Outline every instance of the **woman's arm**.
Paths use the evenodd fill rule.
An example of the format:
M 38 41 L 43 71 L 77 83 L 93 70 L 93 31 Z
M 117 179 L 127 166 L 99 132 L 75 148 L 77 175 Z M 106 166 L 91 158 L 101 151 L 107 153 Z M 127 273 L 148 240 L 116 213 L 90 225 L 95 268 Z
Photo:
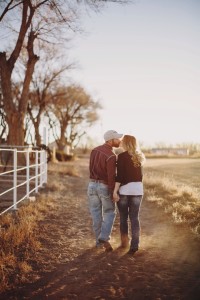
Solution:
M 119 182 L 115 182 L 115 185 L 113 193 L 113 201 L 115 202 L 119 201 L 119 197 L 118 192 L 119 191 L 120 183 Z

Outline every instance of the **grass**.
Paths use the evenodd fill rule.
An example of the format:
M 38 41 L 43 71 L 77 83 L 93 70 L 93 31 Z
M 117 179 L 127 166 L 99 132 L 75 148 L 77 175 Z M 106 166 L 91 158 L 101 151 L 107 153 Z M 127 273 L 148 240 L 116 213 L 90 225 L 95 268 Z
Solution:
M 1 235 L 0 246 L 1 251 L 0 256 L 0 285 L 3 290 L 11 285 L 13 280 L 14 280 L 17 285 L 18 281 L 23 282 L 27 273 L 31 272 L 31 264 L 29 263 L 35 255 L 41 246 L 37 238 L 38 234 L 38 222 L 43 219 L 46 213 L 48 213 L 49 207 L 53 205 L 53 199 L 48 196 L 48 202 L 44 194 L 38 197 L 37 202 L 31 203 L 27 203 L 21 207 L 18 211 L 11 213 L 3 215 L 0 220 L 1 227 L 0 228 Z
M 76 176 L 78 177 L 79 175 L 77 171 L 77 170 L 73 164 L 73 162 L 67 162 L 69 163 L 63 162 L 61 163 L 49 163 L 48 166 L 48 173 L 55 173 L 61 176 Z
M 2 292 L 15 284 L 24 282 L 28 280 L 28 275 L 31 271 L 34 264 L 37 264 L 37 252 L 41 249 L 41 245 L 39 241 L 40 233 L 39 226 L 39 222 L 45 219 L 46 215 L 56 209 L 57 203 L 55 199 L 58 198 L 58 194 L 65 192 L 65 187 L 58 178 L 65 176 L 67 181 L 67 176 L 80 176 L 71 161 L 66 163 L 50 163 L 48 166 L 48 174 L 49 178 L 47 187 L 42 190 L 40 194 L 36 196 L 36 202 L 28 201 L 17 211 L 12 213 L 8 213 L 0 217 L 0 292 Z M 177 177 L 186 174 L 185 169 L 188 166 L 180 164 L 180 169 L 177 164 L 174 169 L 174 164 L 169 165 L 169 159 L 166 164 L 159 167 L 157 159 L 155 165 L 155 172 L 153 169 L 154 162 L 152 160 L 149 168 L 148 161 L 145 170 L 144 180 L 145 194 L 145 199 L 163 208 L 163 211 L 171 216 L 173 222 L 180 226 L 184 225 L 189 227 L 195 236 L 200 237 L 200 213 L 199 190 L 188 184 L 184 184 L 170 175 L 175 168 Z M 190 174 L 184 178 L 186 183 L 194 182 L 199 184 L 199 168 L 197 163 L 193 164 L 187 163 L 190 168 Z
M 1 235 L 0 244 L 0 292 L 2 292 L 13 285 L 27 281 L 27 275 L 31 272 L 33 264 L 37 264 L 37 253 L 41 247 L 39 240 L 40 233 L 39 226 L 39 222 L 44 219 L 46 215 L 56 208 L 55 194 L 57 194 L 65 188 L 59 181 L 59 176 L 78 176 L 76 169 L 72 166 L 66 166 L 66 164 L 51 164 L 49 167 L 49 173 L 54 172 L 52 178 L 55 180 L 51 180 L 45 189 L 41 190 L 41 193 L 36 196 L 36 201 L 25 201 L 19 210 L 5 214 L 0 217 L 0 237 Z
M 171 178 L 171 179 L 165 175 L 161 176 L 161 174 L 155 173 L 151 171 L 147 171 L 145 175 L 144 181 L 145 191 L 145 196 L 147 201 L 155 202 L 158 206 L 162 207 L 165 212 L 172 217 L 173 222 L 180 225 L 187 225 L 196 236 L 200 237 L 200 209 L 199 194 L 198 190 L 187 185 L 178 183 Z

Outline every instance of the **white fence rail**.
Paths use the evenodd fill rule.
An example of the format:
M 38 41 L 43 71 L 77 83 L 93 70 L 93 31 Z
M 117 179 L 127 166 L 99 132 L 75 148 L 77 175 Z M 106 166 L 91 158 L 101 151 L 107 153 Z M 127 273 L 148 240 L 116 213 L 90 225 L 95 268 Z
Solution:
M 43 187 L 44 184 L 47 183 L 47 156 L 45 150 L 33 150 L 29 148 L 24 149 L 19 147 L 12 149 L 0 147 L 0 212 L 0 216 L 11 209 L 16 210 L 19 203 L 25 199 L 29 199 L 31 194 L 38 192 L 39 188 Z

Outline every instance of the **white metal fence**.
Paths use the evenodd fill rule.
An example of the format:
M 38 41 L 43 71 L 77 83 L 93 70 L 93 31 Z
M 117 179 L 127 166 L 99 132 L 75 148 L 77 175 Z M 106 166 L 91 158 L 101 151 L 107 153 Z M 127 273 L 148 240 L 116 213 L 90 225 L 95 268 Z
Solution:
M 14 149 L 10 147 L 5 148 L 0 146 L 0 215 L 12 209 L 16 210 L 19 203 L 25 199 L 29 199 L 32 194 L 38 192 L 39 188 L 43 187 L 44 184 L 47 183 L 47 155 L 45 150 L 34 150 L 30 148 L 18 147 Z

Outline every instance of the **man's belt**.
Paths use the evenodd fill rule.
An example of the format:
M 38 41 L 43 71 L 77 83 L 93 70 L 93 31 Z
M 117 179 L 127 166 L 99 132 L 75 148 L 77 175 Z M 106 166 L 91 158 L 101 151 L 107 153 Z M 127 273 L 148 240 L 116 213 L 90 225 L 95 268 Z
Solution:
M 90 182 L 102 183 L 107 185 L 108 183 L 106 181 L 102 180 L 98 179 L 100 180 L 92 179 L 90 179 Z

